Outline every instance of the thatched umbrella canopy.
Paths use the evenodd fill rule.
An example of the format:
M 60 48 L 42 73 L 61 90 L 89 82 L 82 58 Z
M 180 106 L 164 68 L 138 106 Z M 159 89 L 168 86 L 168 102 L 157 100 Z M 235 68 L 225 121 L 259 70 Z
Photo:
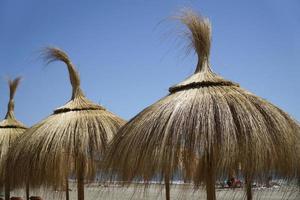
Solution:
M 72 98 L 67 104 L 55 110 L 53 114 L 35 125 L 26 131 L 12 150 L 10 155 L 15 172 L 11 177 L 16 183 L 18 178 L 24 181 L 29 181 L 30 185 L 34 187 L 38 187 L 42 185 L 48 187 L 64 187 L 68 182 L 68 177 L 72 175 L 77 177 L 78 193 L 78 200 L 84 200 L 84 181 L 90 181 L 94 179 L 102 156 L 106 149 L 108 142 L 125 122 L 120 118 L 99 105 L 92 102 L 86 98 L 81 89 L 79 75 L 66 53 L 59 49 L 55 48 L 48 48 L 45 53 L 45 57 L 48 62 L 59 60 L 65 63 L 69 72 L 72 89 Z M 68 191 L 65 196 L 68 198 Z
M 166 198 L 170 200 L 169 187 L 169 182 L 176 173 L 181 172 L 186 180 L 191 180 L 197 186 L 204 184 L 206 188 L 208 200 L 216 200 L 215 185 L 216 179 L 226 175 L 240 168 L 248 183 L 255 178 L 263 176 L 271 172 L 286 177 L 294 177 L 296 169 L 297 155 L 295 148 L 299 128 L 298 124 L 286 113 L 267 101 L 243 89 L 237 84 L 223 78 L 212 71 L 209 60 L 211 40 L 211 26 L 208 20 L 191 11 L 185 11 L 179 20 L 188 27 L 187 35 L 199 59 L 195 73 L 182 82 L 170 88 L 168 95 L 139 113 L 125 125 L 121 129 L 117 135 L 112 141 L 105 159 L 105 169 L 113 175 L 117 173 L 122 180 L 130 182 L 135 178 L 143 178 L 146 182 L 158 174 L 163 177 L 166 184 Z M 248 184 L 248 198 L 251 199 L 251 186 Z
M 5 189 L 5 200 L 9 200 L 10 196 L 10 183 L 8 177 L 9 172 L 10 168 L 8 167 L 7 162 L 9 162 L 7 158 L 7 155 L 12 144 L 26 129 L 26 126 L 15 118 L 14 111 L 14 99 L 15 93 L 20 81 L 20 77 L 17 78 L 13 80 L 9 80 L 9 87 L 10 93 L 8 106 L 7 113 L 4 120 L 0 122 L 0 176 L 0 181 L 1 185 L 4 185 Z M 15 173 L 12 170 L 11 173 Z

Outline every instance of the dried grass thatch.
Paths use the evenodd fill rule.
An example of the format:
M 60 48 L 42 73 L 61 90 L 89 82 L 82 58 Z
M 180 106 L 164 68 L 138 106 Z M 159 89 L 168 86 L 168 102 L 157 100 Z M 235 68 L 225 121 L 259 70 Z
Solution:
M 32 127 L 18 140 L 11 152 L 10 156 L 15 171 L 12 178 L 15 183 L 20 179 L 24 182 L 29 181 L 31 186 L 38 187 L 42 185 L 48 187 L 64 187 L 69 176 L 76 176 L 78 183 L 79 199 L 83 200 L 83 182 L 93 180 L 97 171 L 97 167 L 107 146 L 108 141 L 115 135 L 118 130 L 125 122 L 120 118 L 108 111 L 103 107 L 93 103 L 85 97 L 80 87 L 80 81 L 79 76 L 73 65 L 68 57 L 62 50 L 55 48 L 48 48 L 45 53 L 46 60 L 50 62 L 58 60 L 63 62 L 67 65 L 73 90 L 72 95 L 72 99 L 65 105 L 55 110 L 53 114 Z
M 195 73 L 182 82 L 170 88 L 170 94 L 145 109 L 123 126 L 112 142 L 106 155 L 104 168 L 109 171 L 111 175 L 117 174 L 124 181 L 130 182 L 135 178 L 142 178 L 145 182 L 149 181 L 158 174 L 165 178 L 166 186 L 166 196 L 169 200 L 169 182 L 176 173 L 181 172 L 186 180 L 190 180 L 197 186 L 206 185 L 207 199 L 215 200 L 215 179 L 228 175 L 233 170 L 241 170 L 248 183 L 255 178 L 263 177 L 271 172 L 284 177 L 294 177 L 296 173 L 296 167 L 298 163 L 295 145 L 298 139 L 299 131 L 299 125 L 286 113 L 267 101 L 243 89 L 237 84 L 227 80 L 216 74 L 211 70 L 209 60 L 210 38 L 211 26 L 208 20 L 191 11 L 185 11 L 180 21 L 188 27 L 191 44 L 198 55 L 199 61 Z M 251 190 L 247 197 L 251 199 Z
M 9 80 L 9 86 L 10 94 L 8 106 L 7 113 L 4 120 L 0 122 L 0 184 L 5 186 L 5 199 L 9 199 L 10 188 L 10 184 L 8 179 L 7 176 L 9 173 L 10 168 L 7 167 L 7 155 L 12 144 L 26 129 L 26 126 L 15 118 L 14 111 L 14 98 L 16 90 L 19 84 L 21 78 L 19 77 L 13 80 Z M 13 171 L 10 172 L 13 173 Z

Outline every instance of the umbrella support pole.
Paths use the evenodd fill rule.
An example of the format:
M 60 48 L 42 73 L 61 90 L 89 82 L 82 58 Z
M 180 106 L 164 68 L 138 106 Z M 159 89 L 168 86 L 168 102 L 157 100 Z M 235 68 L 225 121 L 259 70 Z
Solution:
M 10 183 L 7 181 L 5 181 L 5 186 L 4 191 L 5 189 L 4 193 L 5 191 L 5 200 L 10 200 Z
M 208 166 L 206 168 L 206 178 L 205 184 L 206 182 L 206 188 L 207 200 L 216 200 L 215 183 L 215 174 L 213 160 L 211 159 L 212 155 L 211 156 L 207 155 L 207 160 Z
M 66 200 L 69 200 L 69 181 L 67 176 L 66 180 L 66 184 L 65 191 Z
M 251 200 L 253 199 L 252 188 L 252 182 L 250 177 L 248 176 L 246 176 L 245 179 L 246 192 L 247 200 Z
M 210 172 L 209 174 L 206 178 L 206 186 L 207 200 L 216 200 L 215 185 L 215 179 L 211 177 L 208 177 L 212 175 Z
M 26 189 L 25 191 L 26 193 L 26 200 L 30 200 L 29 187 L 29 183 L 26 183 L 26 187 L 25 185 Z
M 81 169 L 83 169 L 82 165 L 78 171 L 77 176 L 77 188 L 78 196 L 78 200 L 84 200 L 84 179 L 83 170 Z
M 164 179 L 165 181 L 165 186 L 166 200 L 170 200 L 170 182 L 169 175 L 166 174 Z
M 5 196 L 5 200 L 10 200 L 10 180 L 6 174 L 9 174 L 10 173 L 10 169 L 9 171 L 10 167 L 9 164 L 6 164 L 5 169 L 4 182 L 5 180 L 4 185 L 4 190 Z M 8 161 L 8 160 L 6 162 L 10 163 Z

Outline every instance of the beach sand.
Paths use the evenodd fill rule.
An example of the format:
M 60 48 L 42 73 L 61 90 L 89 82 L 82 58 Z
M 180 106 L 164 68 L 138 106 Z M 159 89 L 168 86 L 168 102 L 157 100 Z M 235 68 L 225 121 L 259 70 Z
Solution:
M 148 200 L 164 200 L 164 190 L 161 185 L 155 184 L 151 185 L 145 189 L 144 185 L 132 185 L 128 187 L 114 186 L 113 185 L 107 186 L 101 186 L 97 184 L 91 184 L 86 186 L 85 193 L 85 200 L 139 200 L 143 199 Z M 274 188 L 254 189 L 254 199 L 269 200 L 277 200 L 281 199 L 300 200 L 300 194 L 298 190 L 294 188 L 281 187 L 279 188 Z M 192 186 L 188 185 L 173 185 L 171 188 L 171 200 L 206 200 L 205 191 L 201 190 L 194 190 Z M 217 199 L 228 200 L 235 200 L 245 199 L 244 193 L 242 189 L 217 189 Z M 47 192 L 40 190 L 31 191 L 31 195 L 35 195 L 43 197 L 44 200 L 64 199 L 64 192 L 52 191 L 48 189 Z M 76 185 L 71 183 L 70 186 L 71 189 L 70 194 L 70 200 L 76 200 Z M 24 199 L 24 191 L 21 190 L 17 191 L 13 191 L 11 196 L 22 196 Z

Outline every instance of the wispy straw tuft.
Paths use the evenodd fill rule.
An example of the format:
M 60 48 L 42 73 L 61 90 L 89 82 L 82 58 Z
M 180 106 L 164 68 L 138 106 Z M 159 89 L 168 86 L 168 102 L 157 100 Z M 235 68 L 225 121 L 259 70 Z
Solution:
M 186 8 L 178 18 L 181 22 L 187 26 L 188 30 L 186 33 L 186 35 L 190 41 L 190 45 L 189 46 L 190 48 L 194 48 L 199 60 L 196 72 L 198 72 L 202 70 L 207 66 L 209 59 L 210 50 L 211 42 L 211 25 L 209 20 L 196 13 L 195 11 Z
M 14 97 L 18 86 L 21 80 L 21 77 L 17 77 L 17 78 L 13 80 L 9 79 L 8 81 L 10 92 L 8 106 L 7 113 L 5 118 L 8 119 L 8 118 L 12 119 L 16 118 L 14 116 Z
M 16 79 L 12 80 L 11 79 L 8 81 L 10 90 L 10 100 L 13 100 L 16 90 L 21 80 L 21 77 L 17 77 Z
M 58 48 L 52 47 L 46 47 L 43 53 L 44 57 L 44 59 L 46 62 L 48 64 L 55 61 L 61 61 L 65 63 L 67 65 L 69 73 L 71 84 L 73 88 L 73 97 L 71 98 L 75 98 L 77 95 L 81 94 L 80 85 L 80 79 L 79 74 L 72 63 L 67 54 L 62 50 Z

